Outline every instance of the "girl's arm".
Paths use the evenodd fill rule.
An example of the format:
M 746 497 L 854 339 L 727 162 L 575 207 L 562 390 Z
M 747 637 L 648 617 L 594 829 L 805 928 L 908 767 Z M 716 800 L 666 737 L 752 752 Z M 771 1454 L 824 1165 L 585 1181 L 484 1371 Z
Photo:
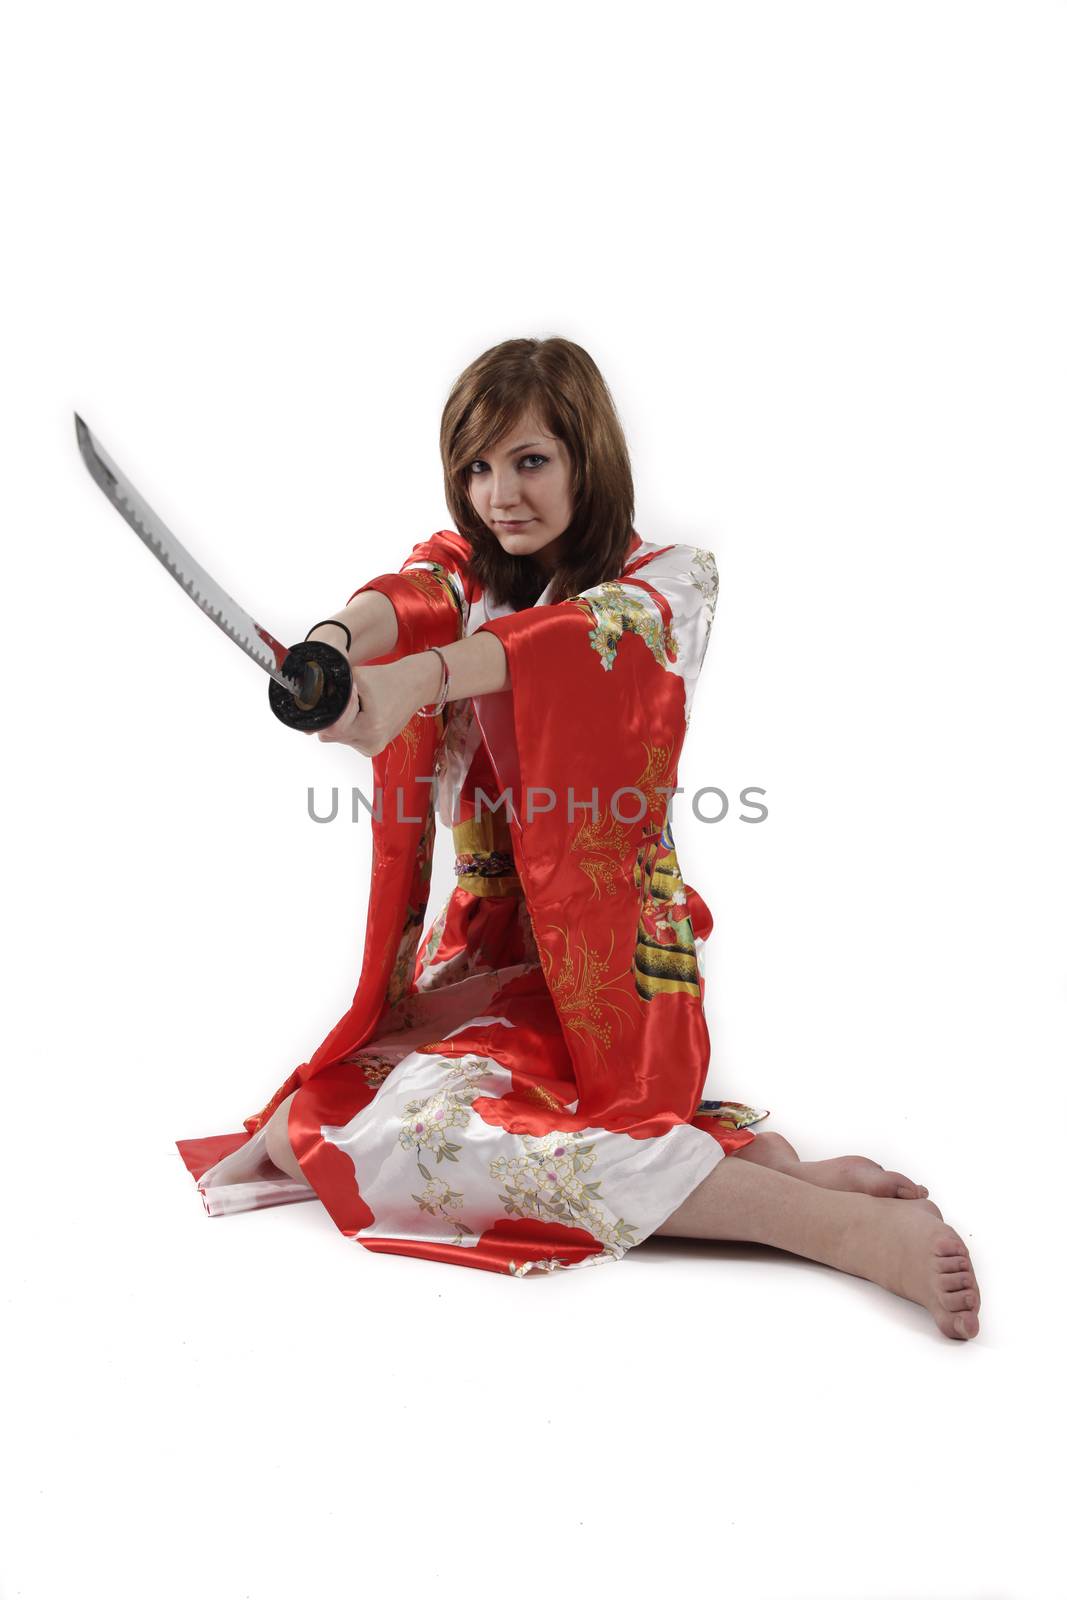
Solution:
M 442 679 L 441 658 L 430 649 L 378 666 L 353 665 L 353 694 L 348 708 L 337 721 L 317 735 L 321 741 L 347 743 L 372 758 L 402 732 L 418 709 L 437 703 Z M 510 689 L 506 652 L 502 643 L 491 634 L 480 631 L 440 648 L 449 669 L 448 701 Z M 358 647 L 353 629 L 353 655 Z
M 386 595 L 370 588 L 358 593 L 348 605 L 312 628 L 309 636 L 331 644 L 346 653 L 352 666 L 390 653 L 395 649 L 398 637 L 398 624 L 395 609 Z M 344 631 L 334 623 L 348 627 L 353 647 L 347 651 Z
M 392 603 L 380 592 L 368 589 L 360 592 L 350 604 L 311 629 L 311 637 L 320 638 L 344 650 L 345 635 L 334 623 L 344 624 L 352 635 L 352 649 L 346 652 L 353 667 L 394 651 L 398 637 L 397 617 Z M 450 682 L 448 701 L 509 688 L 505 648 L 497 642 L 495 649 L 486 643 L 493 635 L 478 633 L 440 648 L 449 666 Z M 406 673 L 397 675 L 398 681 L 409 685 L 412 692 L 417 692 L 419 685 L 429 682 L 429 692 L 416 702 L 418 706 L 438 700 L 441 676 L 440 658 L 429 651 L 411 655 L 392 665 L 407 665 Z
M 413 709 L 428 704 L 436 704 L 440 694 L 442 680 L 441 655 L 447 664 L 449 676 L 447 701 L 508 690 L 510 685 L 505 647 L 492 634 L 479 630 L 468 637 L 439 648 L 440 656 L 433 651 L 426 651 L 404 658 L 394 664 L 406 671 L 398 680 L 413 699 Z

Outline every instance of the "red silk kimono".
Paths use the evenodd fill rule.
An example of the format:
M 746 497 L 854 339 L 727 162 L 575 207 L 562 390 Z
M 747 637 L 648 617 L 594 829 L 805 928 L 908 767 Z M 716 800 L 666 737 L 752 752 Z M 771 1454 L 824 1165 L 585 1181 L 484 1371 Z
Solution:
M 456 533 L 443 530 L 416 547 L 401 569 L 361 586 L 387 594 L 397 614 L 398 641 L 388 660 L 488 629 L 507 652 L 511 690 L 450 703 L 436 719 L 416 717 L 373 761 L 373 865 L 362 969 L 352 1005 L 307 1062 L 295 1068 L 239 1133 L 177 1142 L 211 1215 L 318 1196 L 340 1230 L 366 1247 L 515 1274 L 611 1261 L 654 1232 L 725 1155 L 753 1140 L 748 1126 L 769 1113 L 735 1102 L 701 1098 L 709 1063 L 702 950 L 713 920 L 699 893 L 684 881 L 672 840 L 668 805 L 715 609 L 718 577 L 712 552 L 684 545 L 655 546 L 634 535 L 624 572 L 570 600 L 515 611 L 494 601 L 462 569 L 470 545 Z M 424 931 L 437 815 L 453 830 L 456 883 L 432 926 Z M 289 1095 L 288 1133 L 306 1183 L 280 1173 L 266 1154 L 264 1126 Z

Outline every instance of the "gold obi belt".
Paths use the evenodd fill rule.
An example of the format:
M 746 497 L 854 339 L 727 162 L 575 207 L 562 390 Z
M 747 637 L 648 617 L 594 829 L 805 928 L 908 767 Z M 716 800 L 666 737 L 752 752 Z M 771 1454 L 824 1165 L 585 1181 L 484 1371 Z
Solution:
M 503 808 L 496 812 L 484 811 L 480 819 L 467 819 L 455 825 L 452 830 L 456 858 L 455 865 L 458 886 L 477 896 L 490 897 L 522 897 L 523 892 L 520 878 L 516 872 L 509 826 Z

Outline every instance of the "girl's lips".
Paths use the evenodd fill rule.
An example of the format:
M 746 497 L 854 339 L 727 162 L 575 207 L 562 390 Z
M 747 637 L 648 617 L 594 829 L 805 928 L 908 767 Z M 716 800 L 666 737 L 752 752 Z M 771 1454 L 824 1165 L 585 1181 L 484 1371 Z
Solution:
M 526 519 L 522 521 L 502 521 L 498 520 L 498 525 L 508 530 L 519 528 L 527 525 L 532 519 Z

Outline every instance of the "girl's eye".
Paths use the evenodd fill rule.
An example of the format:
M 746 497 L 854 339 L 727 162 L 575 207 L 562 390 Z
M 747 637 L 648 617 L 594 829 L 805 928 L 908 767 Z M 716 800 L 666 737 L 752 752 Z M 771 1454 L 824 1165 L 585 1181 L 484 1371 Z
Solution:
M 520 465 L 525 462 L 534 461 L 540 465 L 530 470 L 537 471 L 541 464 L 547 463 L 548 458 L 538 453 L 531 453 L 521 459 Z M 476 469 L 484 465 L 480 459 L 476 459 L 468 469 L 473 476 L 485 475 Z

